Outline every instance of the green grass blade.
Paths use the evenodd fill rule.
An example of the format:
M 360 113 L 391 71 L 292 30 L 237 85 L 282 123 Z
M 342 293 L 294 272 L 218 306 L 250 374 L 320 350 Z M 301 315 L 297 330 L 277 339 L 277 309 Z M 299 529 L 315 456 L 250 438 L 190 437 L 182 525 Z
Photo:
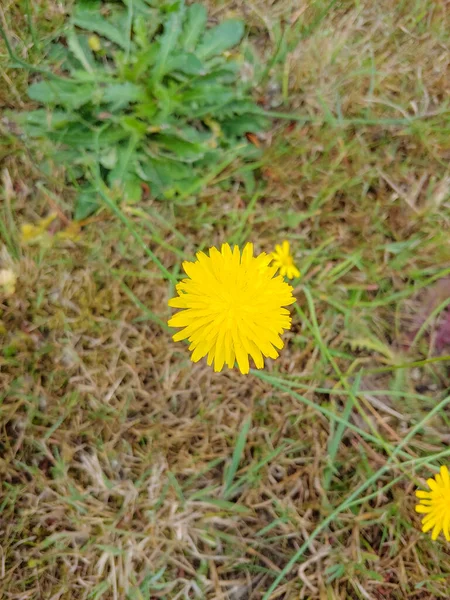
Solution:
M 236 445 L 234 449 L 231 464 L 226 470 L 224 484 L 224 495 L 225 499 L 229 495 L 230 489 L 239 466 L 244 451 L 248 432 L 251 424 L 251 420 L 249 417 L 244 423 L 236 441 Z

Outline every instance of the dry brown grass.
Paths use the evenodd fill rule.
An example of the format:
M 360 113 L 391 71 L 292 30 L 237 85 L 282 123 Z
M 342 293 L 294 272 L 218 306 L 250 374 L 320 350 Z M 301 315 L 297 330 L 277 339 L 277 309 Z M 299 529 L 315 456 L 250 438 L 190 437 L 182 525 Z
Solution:
M 265 141 L 267 164 L 260 172 L 265 189 L 252 211 L 242 187 L 229 189 L 220 182 L 203 191 L 196 205 L 183 207 L 147 201 L 142 207 L 148 215 L 158 212 L 171 226 L 131 216 L 135 228 L 168 269 L 177 269 L 181 258 L 169 246 L 188 257 L 200 246 L 251 237 L 264 250 L 283 237 L 290 238 L 305 278 L 296 290 L 299 309 L 284 353 L 266 369 L 274 380 L 231 372 L 215 374 L 203 364 L 191 364 L 185 346 L 174 344 L 158 320 L 168 318 L 167 300 L 173 291 L 124 226 L 105 212 L 84 230 L 80 242 L 26 247 L 19 243 L 18 227 L 54 210 L 54 201 L 70 220 L 71 198 L 56 177 L 46 179 L 17 140 L 5 142 L 1 167 L 4 175 L 1 215 L 7 225 L 7 247 L 19 279 L 15 296 L 0 301 L 0 576 L 2 597 L 12 600 L 151 599 L 205 598 L 217 600 L 260 600 L 300 546 L 354 490 L 385 465 L 391 452 L 429 412 L 450 388 L 449 361 L 434 350 L 432 325 L 411 345 L 423 321 L 428 291 L 450 269 L 449 194 L 448 44 L 447 4 L 419 1 L 413 9 L 407 4 L 348 2 L 336 4 L 313 28 L 326 3 L 309 3 L 304 13 L 291 2 L 228 4 L 216 12 L 243 11 L 254 32 L 270 44 L 265 28 L 278 16 L 293 24 L 305 18 L 304 38 L 272 72 L 288 74 L 290 105 L 307 119 L 293 128 L 280 122 Z M 431 471 L 419 459 L 444 451 L 448 440 L 448 407 L 428 421 L 403 449 L 408 453 L 363 494 L 379 493 L 342 512 L 312 540 L 301 559 L 282 580 L 270 599 L 420 599 L 449 598 L 448 546 L 420 534 L 420 524 L 413 511 L 415 486 Z M 225 484 L 239 436 L 248 420 L 251 424 L 231 490 Z M 348 424 L 330 460 L 338 426 L 326 411 L 342 417 L 351 389 L 359 404 L 345 418 Z M 306 294 L 311 292 L 319 326 L 315 327 Z M 421 117 L 411 123 L 385 122 L 405 115 Z M 338 105 L 346 119 L 361 119 L 355 123 L 339 122 Z M 154 228 L 166 245 L 155 242 Z M 416 361 L 414 368 L 396 368 Z

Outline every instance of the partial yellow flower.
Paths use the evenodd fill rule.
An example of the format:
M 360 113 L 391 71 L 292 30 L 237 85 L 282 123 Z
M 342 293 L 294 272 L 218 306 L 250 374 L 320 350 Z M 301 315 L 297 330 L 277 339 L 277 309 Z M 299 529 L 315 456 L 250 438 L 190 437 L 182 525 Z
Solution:
M 295 265 L 293 258 L 290 252 L 290 247 L 289 242 L 285 240 L 281 245 L 276 245 L 275 251 L 271 253 L 272 265 L 277 267 L 280 271 L 280 276 L 287 276 L 290 280 L 296 277 L 300 277 L 300 272 Z
M 17 278 L 16 274 L 10 269 L 0 269 L 0 294 L 7 297 L 12 295 L 15 293 Z
M 431 540 L 436 540 L 442 530 L 447 541 L 450 541 L 450 476 L 447 466 L 440 466 L 440 474 L 436 474 L 434 478 L 428 478 L 427 483 L 431 491 L 424 491 L 420 490 L 416 491 L 416 496 L 420 499 L 420 503 L 415 507 L 416 512 L 426 515 L 422 518 L 422 531 L 425 533 L 432 529 Z
M 292 325 L 289 312 L 285 307 L 295 302 L 292 292 L 292 287 L 279 276 L 275 276 L 278 267 L 270 266 L 271 257 L 265 253 L 253 257 L 253 244 L 248 243 L 241 253 L 236 245 L 232 250 L 226 242 L 219 251 L 216 247 L 209 248 L 209 256 L 201 251 L 197 253 L 195 262 L 183 262 L 183 268 L 188 277 L 176 286 L 178 296 L 169 300 L 169 306 L 182 309 L 168 321 L 169 326 L 183 328 L 173 336 L 174 341 L 189 339 L 191 352 L 191 361 L 196 362 L 207 355 L 208 366 L 214 364 L 214 370 L 219 373 L 226 363 L 229 368 L 233 368 L 236 360 L 242 374 L 249 373 L 249 355 L 259 370 L 264 367 L 264 357 L 277 358 L 279 349 L 284 345 L 280 335 Z
M 41 220 L 35 225 L 27 223 L 21 226 L 21 239 L 22 243 L 26 244 L 30 244 L 42 241 L 47 235 L 47 230 L 49 226 L 57 217 L 57 213 L 51 213 L 49 216 Z

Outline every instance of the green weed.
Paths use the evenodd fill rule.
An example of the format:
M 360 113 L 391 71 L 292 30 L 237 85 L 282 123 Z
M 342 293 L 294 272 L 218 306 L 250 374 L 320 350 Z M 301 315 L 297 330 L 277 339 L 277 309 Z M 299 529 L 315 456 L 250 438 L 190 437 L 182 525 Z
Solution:
M 216 168 L 220 172 L 235 160 L 255 160 L 259 150 L 245 139 L 245 133 L 258 131 L 267 126 L 268 120 L 258 110 L 251 97 L 252 80 L 245 81 L 241 74 L 243 56 L 235 49 L 244 36 L 244 23 L 236 19 L 225 20 L 213 27 L 207 27 L 207 8 L 200 4 L 185 5 L 184 0 L 171 3 L 155 3 L 143 0 L 111 4 L 79 0 L 63 33 L 49 48 L 45 69 L 39 67 L 43 78 L 29 86 L 28 96 L 42 107 L 15 116 L 29 137 L 48 141 L 46 152 L 55 163 L 65 166 L 68 180 L 77 190 L 74 213 L 76 220 L 85 219 L 100 206 L 99 190 L 93 179 L 93 171 L 100 170 L 102 180 L 110 189 L 116 202 L 139 203 L 147 185 L 153 197 L 180 201 L 200 191 Z

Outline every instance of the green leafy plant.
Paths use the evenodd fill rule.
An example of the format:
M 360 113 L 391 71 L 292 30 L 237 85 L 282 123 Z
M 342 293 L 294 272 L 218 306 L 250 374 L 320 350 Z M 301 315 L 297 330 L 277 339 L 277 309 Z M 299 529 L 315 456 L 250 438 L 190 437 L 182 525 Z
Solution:
M 211 171 L 223 164 L 230 164 L 238 155 L 245 160 L 254 158 L 258 150 L 246 140 L 245 133 L 259 131 L 267 125 L 267 119 L 251 98 L 251 82 L 241 77 L 242 57 L 231 50 L 243 40 L 244 23 L 233 19 L 208 28 L 206 8 L 200 4 L 185 5 L 184 0 L 165 2 L 149 0 L 126 0 L 122 3 L 104 3 L 94 0 L 79 0 L 63 37 L 54 43 L 49 53 L 46 74 L 29 86 L 28 96 L 43 107 L 16 116 L 27 135 L 51 142 L 47 146 L 52 160 L 65 166 L 68 180 L 77 187 L 75 219 L 83 219 L 99 207 L 97 184 L 100 176 L 117 201 L 140 202 L 145 182 L 155 198 L 181 201 L 199 189 Z

